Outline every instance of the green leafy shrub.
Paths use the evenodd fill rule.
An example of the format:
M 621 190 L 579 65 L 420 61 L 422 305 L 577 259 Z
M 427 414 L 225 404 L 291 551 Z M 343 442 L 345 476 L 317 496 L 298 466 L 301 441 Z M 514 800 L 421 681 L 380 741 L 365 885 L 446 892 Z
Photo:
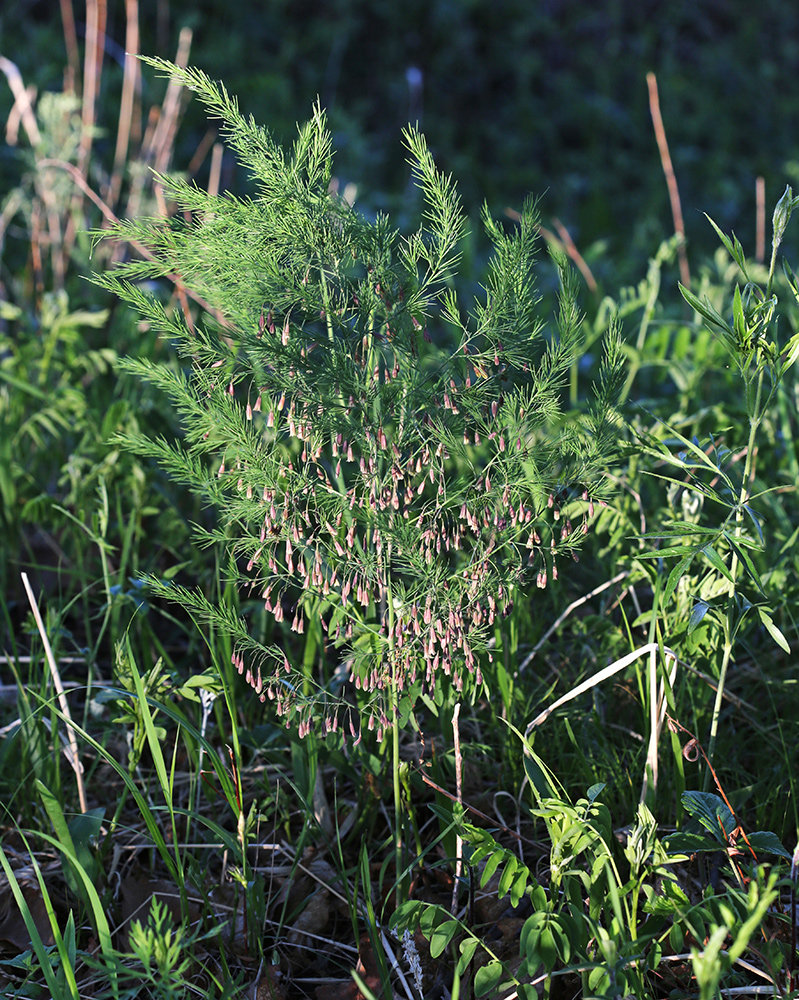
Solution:
M 437 172 L 421 135 L 405 133 L 413 170 L 425 201 L 425 225 L 402 239 L 384 217 L 366 221 L 330 192 L 332 144 L 320 110 L 301 130 L 289 157 L 260 128 L 240 117 L 235 101 L 198 71 L 183 71 L 157 60 L 154 64 L 193 89 L 223 122 L 230 141 L 255 179 L 260 192 L 254 200 L 210 196 L 177 178 L 161 178 L 166 194 L 191 215 L 192 223 L 131 220 L 115 229 L 117 237 L 148 246 L 154 259 L 130 262 L 97 279 L 177 343 L 188 369 L 182 377 L 143 359 L 122 364 L 168 393 L 181 416 L 187 444 L 129 435 L 118 439 L 161 464 L 223 514 L 224 525 L 205 540 L 224 543 L 237 559 L 241 584 L 262 595 L 266 610 L 297 634 L 320 627 L 340 653 L 346 677 L 360 693 L 360 708 L 380 739 L 422 694 L 435 699 L 438 677 L 447 674 L 457 690 L 482 681 L 479 652 L 495 619 L 510 612 L 516 590 L 532 578 L 543 587 L 588 530 L 595 503 L 607 494 L 602 472 L 613 450 L 614 400 L 622 382 L 618 334 L 612 331 L 593 406 L 585 416 L 552 433 L 561 412 L 561 388 L 583 342 L 573 283 L 563 261 L 558 259 L 562 289 L 556 329 L 547 333 L 537 313 L 532 268 L 537 229 L 534 205 L 528 201 L 518 228 L 508 234 L 484 212 L 484 223 L 494 246 L 484 295 L 467 315 L 451 286 L 465 223 L 453 182 Z M 275 700 L 278 713 L 307 733 L 315 723 L 309 700 L 298 696 L 310 678 L 291 679 L 291 649 L 266 649 L 238 621 L 197 594 L 153 583 L 157 590 L 234 633 L 234 662 L 260 695 Z M 173 272 L 216 309 L 199 324 L 184 323 L 143 292 L 139 282 Z M 356 737 L 361 724 L 322 691 L 324 728 Z

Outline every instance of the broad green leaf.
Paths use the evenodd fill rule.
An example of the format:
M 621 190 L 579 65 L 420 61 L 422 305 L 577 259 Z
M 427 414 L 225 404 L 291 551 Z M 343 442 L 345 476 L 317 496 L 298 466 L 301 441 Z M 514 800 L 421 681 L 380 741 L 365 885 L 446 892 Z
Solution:
M 707 613 L 710 609 L 710 605 L 706 601 L 699 600 L 694 606 L 689 617 L 688 630 L 689 634 L 693 632 L 699 625 Z
M 408 900 L 401 903 L 394 911 L 389 922 L 389 926 L 394 927 L 405 927 L 412 928 L 418 925 L 421 912 L 425 908 L 425 904 L 418 900 Z
M 758 607 L 757 610 L 761 621 L 777 645 L 787 653 L 791 652 L 790 646 L 782 632 L 774 623 L 772 619 L 765 609 Z
M 430 937 L 430 953 L 432 958 L 437 958 L 444 952 L 458 931 L 459 927 L 459 922 L 453 919 L 444 922 L 436 926 Z
M 486 965 L 477 970 L 475 974 L 475 992 L 476 996 L 482 996 L 496 989 L 503 977 L 503 966 L 498 960 L 492 960 Z
M 732 550 L 736 553 L 746 572 L 762 595 L 765 596 L 765 592 L 758 573 L 746 549 L 741 546 L 735 538 L 725 531 L 724 535 Z
M 713 839 L 703 834 L 680 831 L 664 837 L 663 844 L 669 853 L 690 854 L 701 852 L 714 852 L 719 850 L 719 838 Z
M 697 550 L 692 550 L 687 553 L 683 557 L 671 571 L 663 594 L 662 603 L 664 606 L 675 591 L 680 581 L 689 568 L 692 561 Z
M 475 937 L 468 937 L 460 942 L 459 948 L 460 954 L 456 968 L 456 974 L 462 976 L 465 972 L 474 955 L 477 948 L 480 943 L 479 939 Z
M 727 838 L 731 835 L 737 824 L 732 812 L 721 797 L 713 793 L 688 790 L 681 795 L 681 801 L 683 808 L 723 844 L 727 843 Z
M 792 856 L 790 852 L 786 850 L 775 833 L 768 831 L 756 831 L 748 835 L 748 839 L 751 846 L 757 852 L 769 853 L 781 857 L 790 862 L 792 861 Z
M 706 545 L 700 550 L 713 568 L 727 579 L 734 582 L 730 571 L 722 559 L 716 551 L 711 545 Z

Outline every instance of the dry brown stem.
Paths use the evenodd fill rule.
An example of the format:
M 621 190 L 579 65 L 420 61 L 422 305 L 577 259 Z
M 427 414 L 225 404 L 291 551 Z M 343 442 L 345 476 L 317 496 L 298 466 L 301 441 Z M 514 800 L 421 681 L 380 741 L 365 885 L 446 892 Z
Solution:
M 16 145 L 17 137 L 17 122 L 21 119 L 32 147 L 36 147 L 42 142 L 32 105 L 31 95 L 25 86 L 18 67 L 9 59 L 0 55 L 0 69 L 5 75 L 15 100 L 13 107 L 9 115 L 6 131 L 6 140 L 9 145 Z
M 690 287 L 690 273 L 685 246 L 685 232 L 678 186 L 669 151 L 667 139 L 660 110 L 657 82 L 655 74 L 651 72 L 646 76 L 649 93 L 650 110 L 662 166 L 668 189 L 675 232 L 682 239 L 678 248 L 681 281 L 686 288 Z
M 113 172 L 105 199 L 111 206 L 115 205 L 119 197 L 124 171 L 127 160 L 133 122 L 135 95 L 140 89 L 140 65 L 137 56 L 139 49 L 139 15 L 138 0 L 126 0 L 126 51 L 123 82 Z
M 765 232 L 766 222 L 765 199 L 765 178 L 759 175 L 756 179 L 756 249 L 755 254 L 756 260 L 760 263 L 765 262 Z

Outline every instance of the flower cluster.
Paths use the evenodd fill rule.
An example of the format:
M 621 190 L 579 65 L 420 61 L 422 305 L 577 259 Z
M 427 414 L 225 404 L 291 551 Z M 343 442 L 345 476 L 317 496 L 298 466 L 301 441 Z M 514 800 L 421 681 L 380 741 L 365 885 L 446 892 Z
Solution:
M 244 403 L 245 417 L 266 449 L 282 448 L 285 456 L 270 485 L 260 485 L 257 472 L 239 463 L 217 471 L 251 502 L 248 516 L 259 528 L 245 568 L 254 575 L 267 611 L 297 634 L 305 633 L 307 610 L 313 606 L 329 642 L 341 650 L 354 689 L 370 696 L 366 723 L 381 736 L 388 724 L 386 698 L 393 685 L 434 693 L 437 677 L 445 676 L 460 693 L 468 675 L 478 687 L 483 681 L 479 655 L 496 618 L 511 612 L 514 591 L 532 575 L 540 588 L 557 577 L 559 554 L 572 552 L 587 531 L 595 506 L 585 487 L 575 495 L 564 487 L 547 493 L 522 470 L 531 459 L 531 436 L 524 424 L 524 395 L 508 394 L 483 404 L 476 417 L 469 399 L 463 414 L 458 405 L 460 393 L 468 394 L 468 373 L 461 389 L 451 376 L 440 393 L 424 394 L 423 405 L 413 408 L 407 395 L 401 418 L 377 408 L 372 422 L 351 394 L 340 414 L 340 429 L 320 417 L 319 407 L 286 395 L 270 396 L 268 386 L 260 387 L 254 407 Z M 233 660 L 260 696 L 275 699 L 279 715 L 291 715 L 295 692 L 283 676 L 265 684 L 259 671 L 246 670 L 241 652 Z M 400 377 L 403 368 L 397 355 L 373 368 L 370 384 L 381 389 Z M 357 731 L 347 706 L 328 706 L 324 730 L 338 731 L 338 711 L 346 712 L 353 733 Z M 298 704 L 301 732 L 311 728 L 311 715 Z M 359 639 L 370 636 L 366 655 L 358 655 Z M 576 527 L 564 508 L 582 511 Z M 263 327 L 275 326 L 271 310 Z M 282 340 L 291 339 L 284 322 Z

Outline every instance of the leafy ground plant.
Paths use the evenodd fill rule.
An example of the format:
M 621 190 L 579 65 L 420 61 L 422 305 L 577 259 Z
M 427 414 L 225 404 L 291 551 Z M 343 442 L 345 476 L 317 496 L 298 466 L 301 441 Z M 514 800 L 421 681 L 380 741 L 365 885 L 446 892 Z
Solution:
M 667 604 L 695 560 L 701 560 L 709 569 L 693 602 L 688 631 L 693 631 L 707 615 L 722 633 L 717 685 L 707 755 L 713 763 L 723 696 L 735 642 L 748 615 L 753 611 L 778 646 L 790 654 L 788 641 L 773 620 L 773 611 L 753 557 L 764 549 L 762 517 L 752 487 L 756 471 L 758 432 L 773 403 L 777 400 L 781 384 L 799 356 L 799 333 L 780 341 L 777 326 L 781 311 L 774 284 L 777 255 L 796 201 L 789 186 L 774 210 L 772 254 L 765 285 L 753 279 L 741 244 L 712 225 L 746 281 L 743 289 L 736 283 L 732 305 L 732 323 L 725 319 L 707 298 L 702 299 L 681 285 L 681 294 L 713 332 L 721 335 L 739 375 L 749 427 L 742 468 L 732 468 L 730 447 L 718 445 L 712 435 L 707 443 L 690 440 L 670 426 L 666 443 L 650 437 L 650 452 L 684 474 L 684 479 L 662 476 L 677 489 L 689 491 L 697 501 L 723 513 L 717 525 L 705 525 L 696 518 L 675 522 L 655 537 L 666 544 L 641 555 L 678 558 L 664 588 L 663 601 Z M 787 260 L 782 265 L 790 292 L 799 303 L 799 286 Z M 753 601 L 746 597 L 739 578 L 744 578 L 754 590 Z M 705 791 L 710 787 L 710 770 L 706 772 Z M 680 450 L 673 453 L 675 441 Z

